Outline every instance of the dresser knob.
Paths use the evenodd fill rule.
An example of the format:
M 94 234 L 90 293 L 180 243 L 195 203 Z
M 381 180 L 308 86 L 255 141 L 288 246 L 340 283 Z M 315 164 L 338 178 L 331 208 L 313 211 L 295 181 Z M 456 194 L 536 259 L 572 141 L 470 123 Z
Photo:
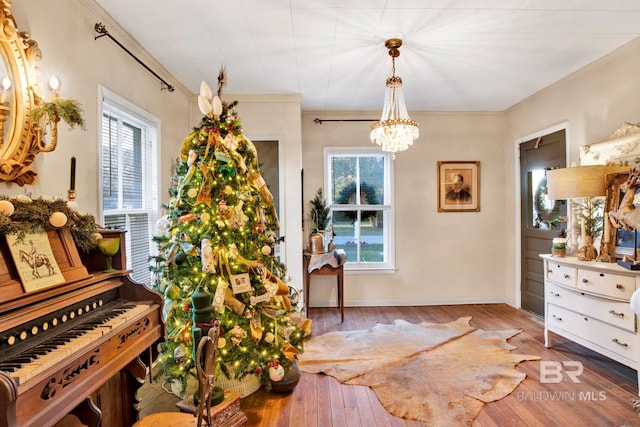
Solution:
M 564 278 L 566 279 L 570 279 L 572 277 L 570 275 L 566 274 L 564 274 Z
M 547 271 L 548 274 L 552 274 L 553 272 L 554 271 L 550 269 L 548 270 Z
M 559 321 L 562 321 L 562 318 L 557 316 L 554 314 L 553 317 L 554 318 Z
M 552 291 L 550 291 L 550 294 L 555 297 L 559 297 L 561 295 L 558 293 L 556 293 Z
M 613 311 L 615 310 L 610 310 L 609 313 L 620 318 L 624 318 L 624 313 L 620 313 Z
M 626 343 L 624 343 L 620 341 L 616 338 L 613 338 L 612 341 L 613 342 L 619 345 L 624 347 L 628 347 L 628 344 Z
M 583 278 L 582 281 L 582 283 L 586 283 L 585 284 L 589 282 L 589 280 L 585 278 Z
M 624 288 L 625 287 L 621 284 L 616 284 L 616 289 L 618 289 L 623 290 Z

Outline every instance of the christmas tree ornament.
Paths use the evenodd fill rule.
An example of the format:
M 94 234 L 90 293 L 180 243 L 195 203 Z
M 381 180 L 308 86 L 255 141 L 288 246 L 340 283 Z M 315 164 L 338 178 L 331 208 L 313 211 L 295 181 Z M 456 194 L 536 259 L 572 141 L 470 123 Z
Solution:
M 269 377 L 271 381 L 276 382 L 280 381 L 283 379 L 285 372 L 283 367 L 277 361 L 271 362 L 269 368 Z
M 194 150 L 189 150 L 187 161 L 187 165 L 190 167 L 195 163 L 198 158 L 198 153 Z
M 244 339 L 247 337 L 247 332 L 243 329 L 237 324 L 235 324 L 235 325 L 229 332 L 230 337 L 231 341 L 234 346 L 238 346 L 242 341 Z
M 214 97 L 213 96 L 212 92 L 208 84 L 204 81 L 202 81 L 200 85 L 200 88 L 199 95 L 204 97 L 206 100 L 210 100 Z M 205 114 L 207 113 L 202 113 Z
M 222 175 L 228 178 L 235 176 L 235 172 L 234 168 L 226 164 L 224 165 L 222 165 L 219 170 Z
M 215 118 L 219 118 L 222 112 L 223 107 L 220 98 L 217 96 L 215 96 L 212 101 L 212 112 Z
M 187 192 L 187 196 L 192 199 L 195 198 L 198 194 L 198 190 L 195 188 L 190 188 Z
M 201 95 L 199 95 L 198 98 L 198 106 L 200 110 L 204 115 L 208 115 L 212 113 L 213 108 L 211 102 Z
M 272 250 L 270 246 L 266 245 L 263 245 L 261 249 L 261 253 L 266 256 L 272 255 L 271 254 Z
M 218 348 L 224 348 L 226 345 L 226 339 L 223 337 L 219 337 L 218 342 Z
M 209 222 L 211 217 L 209 213 L 207 212 L 203 212 L 200 217 L 201 222 L 206 223 L 208 223 Z
M 210 240 L 205 238 L 201 242 L 201 255 L 202 271 L 208 273 L 216 273 L 214 261 L 213 251 Z
M 164 296 L 170 300 L 177 300 L 180 296 L 180 288 L 176 285 L 172 283 L 165 290 Z
M 186 254 L 183 252 L 177 252 L 173 258 L 173 262 L 178 266 L 185 262 L 187 258 Z
M 234 258 L 238 256 L 239 252 L 237 245 L 234 243 L 232 243 L 229 247 L 229 256 L 232 258 Z
M 58 228 L 62 227 L 66 224 L 68 219 L 66 215 L 62 212 L 55 212 L 51 214 L 49 218 L 49 222 L 53 227 Z

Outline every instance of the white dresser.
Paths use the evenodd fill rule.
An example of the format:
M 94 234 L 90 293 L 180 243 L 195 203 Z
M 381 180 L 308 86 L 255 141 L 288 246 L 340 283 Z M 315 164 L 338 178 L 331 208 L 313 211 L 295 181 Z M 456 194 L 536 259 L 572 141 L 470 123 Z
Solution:
M 544 259 L 545 289 L 545 347 L 551 347 L 550 332 L 563 336 L 634 369 L 640 370 L 640 338 L 638 334 L 636 317 L 629 304 L 629 300 L 636 289 L 640 287 L 640 271 L 632 271 L 619 266 L 615 263 L 605 263 L 594 261 L 580 261 L 575 257 L 554 257 L 550 255 L 539 255 Z

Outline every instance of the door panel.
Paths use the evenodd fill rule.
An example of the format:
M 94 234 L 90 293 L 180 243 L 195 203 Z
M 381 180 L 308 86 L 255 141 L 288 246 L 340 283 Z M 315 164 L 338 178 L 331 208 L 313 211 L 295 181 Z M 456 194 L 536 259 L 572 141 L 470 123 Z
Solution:
M 544 284 L 543 263 L 538 254 L 551 252 L 551 239 L 557 236 L 561 228 L 565 228 L 566 224 L 559 221 L 561 217 L 566 217 L 566 203 L 549 200 L 546 196 L 546 169 L 561 168 L 566 166 L 565 131 L 561 130 L 524 143 L 520 145 L 521 223 L 521 302 L 522 308 L 544 316 Z

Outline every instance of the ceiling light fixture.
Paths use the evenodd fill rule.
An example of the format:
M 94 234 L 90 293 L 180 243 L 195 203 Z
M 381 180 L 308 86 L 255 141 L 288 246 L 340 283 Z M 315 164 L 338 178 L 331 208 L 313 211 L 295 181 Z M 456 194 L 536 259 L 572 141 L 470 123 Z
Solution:
M 382 147 L 383 151 L 394 153 L 392 157 L 395 158 L 395 152 L 407 150 L 419 136 L 419 128 L 417 123 L 410 118 L 406 109 L 402 88 L 402 79 L 395 75 L 395 60 L 400 54 L 399 49 L 402 45 L 402 39 L 393 38 L 385 41 L 385 45 L 389 50 L 389 54 L 392 59 L 392 76 L 386 79 L 386 86 L 384 106 L 380 121 L 371 125 L 371 131 L 370 135 L 371 141 Z

